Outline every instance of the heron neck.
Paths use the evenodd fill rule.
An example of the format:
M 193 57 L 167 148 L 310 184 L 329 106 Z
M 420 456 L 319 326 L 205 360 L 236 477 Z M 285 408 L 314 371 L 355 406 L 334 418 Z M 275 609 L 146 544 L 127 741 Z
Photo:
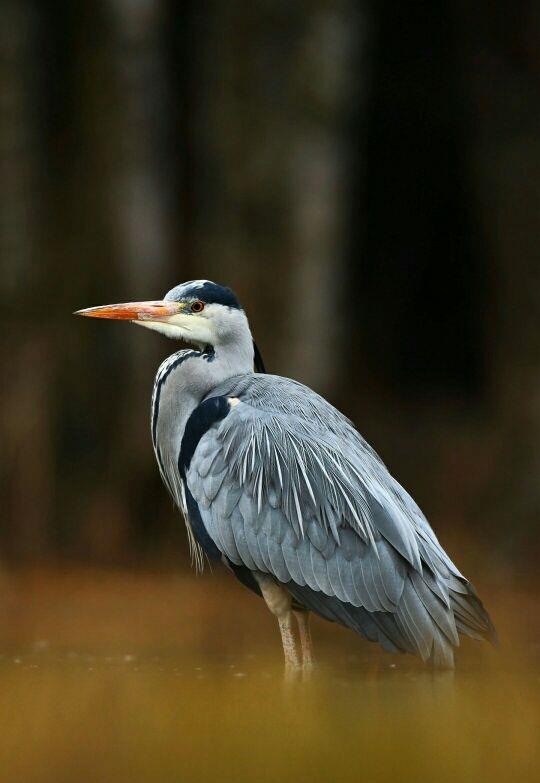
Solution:
M 249 334 L 249 342 L 246 340 L 201 351 L 193 350 L 182 350 L 167 358 L 162 364 L 157 373 L 152 401 L 152 438 L 156 449 L 169 452 L 171 458 L 177 459 L 179 448 L 187 420 L 196 407 L 221 383 L 234 376 L 253 372 L 254 353 L 253 342 Z

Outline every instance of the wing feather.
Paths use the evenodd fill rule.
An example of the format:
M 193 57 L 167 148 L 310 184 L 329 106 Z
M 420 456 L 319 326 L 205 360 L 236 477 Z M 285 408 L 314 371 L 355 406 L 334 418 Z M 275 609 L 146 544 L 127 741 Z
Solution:
M 314 577 L 317 584 L 317 590 L 322 591 L 325 595 L 330 596 L 333 594 L 332 588 L 328 577 L 327 564 L 325 559 L 317 547 L 313 546 L 309 547 L 311 561 L 311 565 Z
M 245 519 L 238 508 L 234 513 L 230 521 L 236 547 L 241 563 L 251 570 L 256 570 L 260 567 L 253 558 L 246 538 L 246 531 L 250 526 L 250 520 Z
M 260 542 L 260 537 L 257 533 L 253 525 L 249 524 L 244 524 L 244 530 L 247 544 L 252 558 L 256 565 L 256 570 L 266 572 L 266 564 L 261 553 Z

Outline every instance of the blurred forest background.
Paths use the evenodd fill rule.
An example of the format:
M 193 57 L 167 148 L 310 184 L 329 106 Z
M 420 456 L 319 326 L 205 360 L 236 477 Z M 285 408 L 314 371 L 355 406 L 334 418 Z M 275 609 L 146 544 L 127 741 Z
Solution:
M 215 0 L 2 0 L 0 11 L 0 273 L 2 382 L 0 389 L 0 559 L 6 562 L 82 562 L 187 568 L 185 533 L 158 476 L 149 436 L 149 404 L 155 369 L 176 346 L 159 336 L 123 325 L 73 319 L 74 309 L 111 302 L 158 298 L 179 281 L 205 277 L 233 287 L 244 304 L 269 371 L 300 378 L 345 410 L 424 509 L 445 545 L 467 566 L 482 558 L 487 570 L 510 576 L 537 566 L 540 547 L 540 7 L 530 0 L 372 2 L 345 0 L 219 2 Z
M 25 783 L 257 781 L 498 781 L 540 779 L 540 630 L 538 562 L 540 551 L 540 4 L 531 0 L 287 0 L 0 0 L 0 765 L 3 779 Z M 499 655 L 484 645 L 462 645 L 457 677 L 433 676 L 413 660 L 388 656 L 329 622 L 315 623 L 317 677 L 292 693 L 282 689 L 282 652 L 274 618 L 222 568 L 194 578 L 183 523 L 160 480 L 150 439 L 150 400 L 156 367 L 179 345 L 128 324 L 73 318 L 73 310 L 94 305 L 159 297 L 181 280 L 208 278 L 233 287 L 244 304 L 268 370 L 300 379 L 325 395 L 349 416 L 423 508 L 445 547 L 476 585 L 501 635 Z

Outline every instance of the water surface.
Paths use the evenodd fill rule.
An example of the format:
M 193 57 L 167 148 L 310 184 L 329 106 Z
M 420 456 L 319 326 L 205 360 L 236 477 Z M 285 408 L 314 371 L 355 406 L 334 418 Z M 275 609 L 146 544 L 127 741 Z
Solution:
M 326 623 L 315 624 L 319 664 L 310 681 L 284 684 L 276 630 L 259 603 L 232 587 L 189 578 L 87 574 L 39 574 L 18 576 L 7 590 L 0 665 L 0 779 L 8 781 L 116 781 L 236 781 L 503 781 L 540 780 L 540 660 L 534 613 L 517 621 L 515 606 L 523 606 L 523 594 L 504 601 L 494 596 L 505 632 L 512 633 L 522 624 L 523 636 L 495 652 L 475 644 L 463 646 L 456 673 L 434 674 L 410 657 L 387 655 Z

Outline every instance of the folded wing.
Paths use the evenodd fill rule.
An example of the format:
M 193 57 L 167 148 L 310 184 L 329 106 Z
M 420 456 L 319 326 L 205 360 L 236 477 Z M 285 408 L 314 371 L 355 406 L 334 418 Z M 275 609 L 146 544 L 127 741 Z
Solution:
M 489 619 L 475 593 L 444 552 L 420 510 L 346 418 L 311 390 L 286 378 L 259 375 L 245 377 L 218 390 L 226 400 L 235 399 L 227 414 L 208 429 L 198 443 L 186 471 L 186 484 L 198 507 L 204 527 L 220 552 L 234 565 L 268 573 L 287 586 L 296 599 L 325 618 L 342 623 L 391 650 L 411 651 L 445 666 L 452 665 L 452 647 L 459 643 L 458 630 L 473 636 L 489 635 L 492 629 Z

